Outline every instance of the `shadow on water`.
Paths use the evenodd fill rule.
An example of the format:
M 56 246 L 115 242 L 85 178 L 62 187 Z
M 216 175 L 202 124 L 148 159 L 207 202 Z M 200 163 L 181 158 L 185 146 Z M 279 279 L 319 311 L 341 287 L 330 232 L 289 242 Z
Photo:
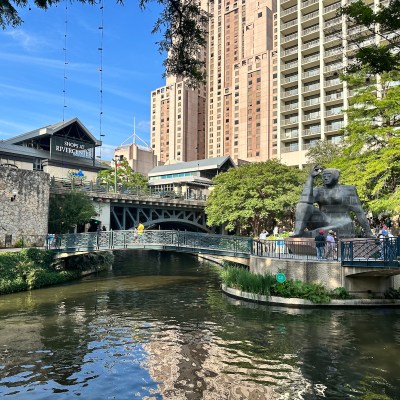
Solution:
M 325 398 L 336 399 L 399 398 L 400 312 L 392 309 L 352 310 L 290 309 L 257 305 L 227 298 L 219 289 L 218 267 L 201 262 L 189 255 L 148 251 L 117 252 L 113 271 L 91 276 L 71 284 L 0 297 L 0 395 L 5 398 L 26 399 L 69 399 L 76 396 L 84 398 L 115 399 L 151 398 L 158 399 L 311 399 Z

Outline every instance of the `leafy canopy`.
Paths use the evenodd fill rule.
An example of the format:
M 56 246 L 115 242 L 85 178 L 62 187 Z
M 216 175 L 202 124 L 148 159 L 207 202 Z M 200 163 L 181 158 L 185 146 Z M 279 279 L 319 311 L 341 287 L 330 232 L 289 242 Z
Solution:
M 355 90 L 355 94 L 350 101 L 350 105 L 346 111 L 348 116 L 348 124 L 344 130 L 345 138 L 343 154 L 332 161 L 329 165 L 340 169 L 343 182 L 355 185 L 361 199 L 373 213 L 398 214 L 400 210 L 400 191 L 399 187 L 400 173 L 400 72 L 393 71 L 380 75 L 378 82 L 369 77 L 366 84 L 365 73 L 361 72 L 345 77 L 351 88 Z
M 77 225 L 89 222 L 89 221 L 96 213 L 94 206 L 90 198 L 84 193 L 75 191 L 71 191 L 64 195 L 50 195 L 49 212 L 49 232 L 54 233 L 68 233 Z
M 205 81 L 205 63 L 200 57 L 201 50 L 206 46 L 206 31 L 208 19 L 207 13 L 201 9 L 199 0 L 138 0 L 139 7 L 143 10 L 153 1 L 161 5 L 163 9 L 153 28 L 152 34 L 163 30 L 163 38 L 158 44 L 159 53 L 168 52 L 168 56 L 163 63 L 166 68 L 165 76 L 173 75 L 179 77 L 186 78 L 188 85 L 195 87 Z M 17 9 L 32 5 L 45 10 L 66 0 L 0 0 L 0 26 L 5 30 L 7 26 L 17 27 L 23 23 Z M 99 0 L 75 0 L 92 5 L 99 5 Z M 123 4 L 125 0 L 115 0 L 118 4 Z
M 250 228 L 253 234 L 257 234 L 263 229 L 272 225 L 275 219 L 281 219 L 293 213 L 302 188 L 302 171 L 282 164 L 274 159 L 265 162 L 246 164 L 219 175 L 213 179 L 214 186 L 206 204 L 207 222 L 211 226 L 225 225 L 228 230 L 236 230 L 240 233 L 244 233 Z
M 348 72 L 352 73 L 359 70 L 363 67 L 367 67 L 371 73 L 378 74 L 395 70 L 400 71 L 400 0 L 390 0 L 386 6 L 381 5 L 375 11 L 373 2 L 366 4 L 363 0 L 358 0 L 340 9 L 340 13 L 345 15 L 349 27 L 359 27 L 360 29 L 353 34 L 347 36 L 348 42 L 357 44 L 357 49 L 354 62 L 348 68 Z M 373 43 L 366 45 L 365 41 L 371 37 L 371 34 L 376 35 L 381 39 L 380 44 Z
M 117 186 L 121 185 L 129 189 L 133 189 L 140 188 L 145 191 L 147 190 L 148 186 L 148 182 L 146 177 L 139 173 L 134 171 L 127 161 L 124 157 L 122 160 L 117 162 Z M 99 181 L 102 183 L 107 183 L 114 186 L 115 180 L 115 167 L 110 169 L 100 171 L 97 176 Z

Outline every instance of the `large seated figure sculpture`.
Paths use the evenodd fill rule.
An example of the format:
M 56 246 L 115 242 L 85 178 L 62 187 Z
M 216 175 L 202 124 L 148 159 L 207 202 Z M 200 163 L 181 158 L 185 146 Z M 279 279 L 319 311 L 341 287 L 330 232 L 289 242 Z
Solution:
M 355 237 L 354 224 L 349 213 L 353 212 L 362 228 L 364 237 L 374 237 L 360 202 L 356 189 L 353 185 L 341 185 L 338 183 L 340 172 L 338 169 L 323 169 L 320 165 L 315 165 L 312 169 L 307 180 L 302 193 L 300 201 L 297 205 L 295 219 L 295 228 L 292 237 L 315 237 L 320 230 L 327 232 L 331 230 L 335 231 L 339 239 Z M 324 187 L 313 187 L 315 177 L 321 173 Z

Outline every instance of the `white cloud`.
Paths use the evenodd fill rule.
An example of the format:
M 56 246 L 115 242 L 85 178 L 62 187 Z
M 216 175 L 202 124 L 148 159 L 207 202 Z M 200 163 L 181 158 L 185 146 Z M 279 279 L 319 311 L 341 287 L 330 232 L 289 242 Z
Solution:
M 43 37 L 29 33 L 28 33 L 22 29 L 16 29 L 12 30 L 6 30 L 2 33 L 12 39 L 14 45 L 22 48 L 23 50 L 31 52 L 39 48 L 42 48 L 48 44 L 47 40 Z

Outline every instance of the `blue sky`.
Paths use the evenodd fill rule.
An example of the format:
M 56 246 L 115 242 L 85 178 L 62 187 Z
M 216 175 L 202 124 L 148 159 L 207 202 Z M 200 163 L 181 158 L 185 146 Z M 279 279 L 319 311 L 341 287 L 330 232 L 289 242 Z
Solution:
M 100 133 L 100 87 L 101 29 L 101 12 L 99 7 L 67 2 L 67 52 L 63 51 L 64 43 L 66 12 L 65 2 L 46 11 L 35 8 L 21 9 L 20 14 L 25 22 L 19 27 L 0 30 L 0 140 L 54 123 L 76 117 L 98 138 Z M 108 0 L 104 6 L 103 53 L 103 99 L 101 125 L 103 140 L 102 158 L 111 159 L 112 148 L 119 145 L 132 135 L 135 118 L 137 135 L 149 142 L 150 122 L 150 95 L 152 90 L 164 85 L 165 81 L 162 77 L 164 55 L 159 54 L 156 43 L 160 36 L 150 34 L 159 10 L 155 4 L 150 4 L 150 9 L 141 12 L 136 1 L 126 1 L 125 6 L 117 5 L 116 1 Z M 65 68 L 65 105 L 64 109 L 64 58 L 65 52 L 68 63 Z

